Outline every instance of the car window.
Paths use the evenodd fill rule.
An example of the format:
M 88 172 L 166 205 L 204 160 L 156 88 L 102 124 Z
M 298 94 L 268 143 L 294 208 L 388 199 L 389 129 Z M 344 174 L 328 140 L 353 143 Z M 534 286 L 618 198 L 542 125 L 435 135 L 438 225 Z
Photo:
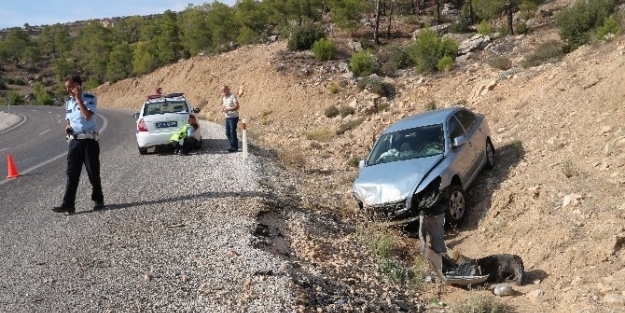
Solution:
M 464 110 L 460 110 L 454 114 L 460 122 L 464 127 L 465 130 L 469 133 L 470 133 L 473 126 L 476 122 L 476 118 L 474 114 L 468 111 Z
M 368 165 L 372 165 L 394 161 L 427 157 L 444 153 L 444 145 L 442 125 L 437 124 L 428 126 L 420 127 L 384 134 L 377 142 L 368 161 Z
M 452 116 L 449 120 L 449 137 L 450 135 L 449 141 L 452 142 L 456 138 L 465 135 L 464 131 L 459 123 L 456 118 Z
M 144 116 L 171 113 L 189 112 L 187 103 L 183 99 L 182 101 L 162 101 L 158 102 L 146 103 L 144 107 Z

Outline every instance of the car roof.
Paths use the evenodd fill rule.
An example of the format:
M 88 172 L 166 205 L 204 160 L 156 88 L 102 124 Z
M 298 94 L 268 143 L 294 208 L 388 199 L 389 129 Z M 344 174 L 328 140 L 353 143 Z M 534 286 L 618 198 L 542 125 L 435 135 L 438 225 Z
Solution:
M 186 98 L 184 97 L 184 93 L 169 93 L 171 94 L 159 95 L 161 94 L 155 95 L 148 95 L 146 100 L 145 103 L 158 103 L 166 101 L 186 101 Z
M 412 128 L 425 126 L 437 124 L 441 124 L 451 115 L 455 112 L 461 108 L 459 107 L 454 107 L 450 108 L 433 110 L 406 117 L 396 122 L 387 128 L 383 133 L 389 133 L 403 130 Z

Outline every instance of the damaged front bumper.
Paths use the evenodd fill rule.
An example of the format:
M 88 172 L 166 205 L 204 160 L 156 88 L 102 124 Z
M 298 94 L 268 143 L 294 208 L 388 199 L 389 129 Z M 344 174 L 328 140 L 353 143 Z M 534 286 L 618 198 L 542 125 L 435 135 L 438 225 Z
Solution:
M 372 221 L 378 223 L 388 226 L 406 224 L 418 220 L 420 212 L 424 212 L 427 215 L 436 215 L 444 213 L 444 207 L 440 205 L 447 189 L 441 191 L 436 188 L 426 188 L 421 192 L 409 198 L 398 201 L 372 205 L 365 205 L 354 195 L 362 212 Z

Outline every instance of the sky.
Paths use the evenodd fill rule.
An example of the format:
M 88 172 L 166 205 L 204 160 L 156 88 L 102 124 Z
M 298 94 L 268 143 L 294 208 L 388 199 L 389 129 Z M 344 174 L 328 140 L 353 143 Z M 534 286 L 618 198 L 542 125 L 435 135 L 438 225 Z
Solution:
M 138 15 L 147 15 L 161 13 L 167 10 L 182 11 L 190 4 L 197 5 L 213 2 L 213 0 L 202 0 L 194 2 L 190 0 L 75 0 L 0 0 L 0 28 L 22 27 L 27 23 L 32 26 L 47 25 L 85 20 Z M 231 6 L 235 4 L 235 0 L 221 0 L 219 1 Z

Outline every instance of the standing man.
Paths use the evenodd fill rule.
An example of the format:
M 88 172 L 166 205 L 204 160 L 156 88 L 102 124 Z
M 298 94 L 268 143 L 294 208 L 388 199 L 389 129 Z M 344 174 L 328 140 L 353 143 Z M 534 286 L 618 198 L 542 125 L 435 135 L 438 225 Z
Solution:
M 66 212 L 71 215 L 75 213 L 75 199 L 83 164 L 85 165 L 92 188 L 91 199 L 94 203 L 93 209 L 98 210 L 104 208 L 104 203 L 101 183 L 99 153 L 100 154 L 98 128 L 96 121 L 96 113 L 97 99 L 95 95 L 83 92 L 81 87 L 82 83 L 80 76 L 67 76 L 65 83 L 66 89 L 70 96 L 66 102 L 66 122 L 65 131 L 70 139 L 67 158 L 67 180 L 65 192 L 61 206 L 53 207 L 52 211 L 61 213 Z
M 226 135 L 230 144 L 230 147 L 227 151 L 230 153 L 238 151 L 238 147 L 237 126 L 239 118 L 239 103 L 237 97 L 232 93 L 231 93 L 228 85 L 224 84 L 221 88 L 222 96 L 222 111 L 225 115 L 225 121 Z

